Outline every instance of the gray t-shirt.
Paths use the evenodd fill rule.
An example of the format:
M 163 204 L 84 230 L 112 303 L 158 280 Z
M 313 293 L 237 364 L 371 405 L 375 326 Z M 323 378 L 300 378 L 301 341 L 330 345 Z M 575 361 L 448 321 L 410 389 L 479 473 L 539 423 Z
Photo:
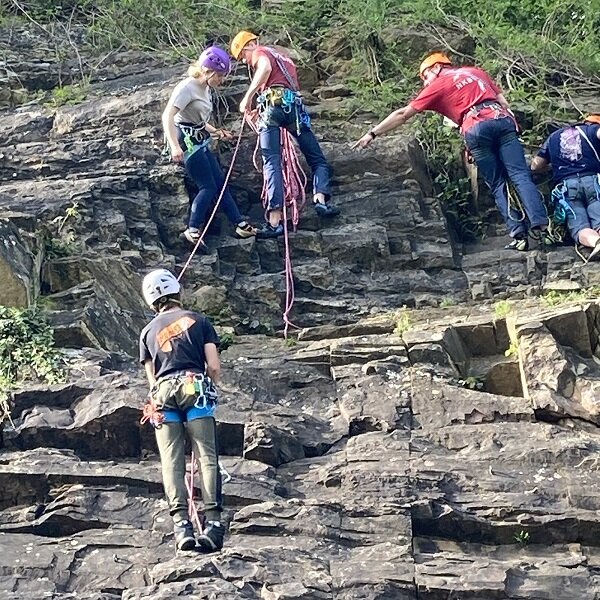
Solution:
M 188 123 L 199 124 L 209 121 L 212 113 L 212 101 L 210 89 L 208 85 L 202 84 L 192 77 L 188 77 L 177 85 L 174 89 L 171 96 L 171 100 L 174 106 L 179 109 L 174 119 L 176 123 Z

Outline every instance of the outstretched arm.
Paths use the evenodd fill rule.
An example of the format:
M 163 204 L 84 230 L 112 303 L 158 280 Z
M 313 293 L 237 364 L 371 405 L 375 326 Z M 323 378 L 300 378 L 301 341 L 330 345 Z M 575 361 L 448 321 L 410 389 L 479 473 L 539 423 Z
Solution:
M 359 146 L 366 147 L 372 142 L 375 137 L 388 132 L 404 124 L 414 116 L 418 112 L 411 105 L 407 105 L 392 112 L 382 121 L 376 125 L 366 134 L 359 139 L 353 147 Z
M 265 84 L 272 70 L 271 64 L 268 58 L 264 55 L 259 58 L 257 63 L 255 72 L 249 88 L 241 102 L 239 108 L 240 112 L 243 113 L 250 108 L 252 100 L 257 91 Z

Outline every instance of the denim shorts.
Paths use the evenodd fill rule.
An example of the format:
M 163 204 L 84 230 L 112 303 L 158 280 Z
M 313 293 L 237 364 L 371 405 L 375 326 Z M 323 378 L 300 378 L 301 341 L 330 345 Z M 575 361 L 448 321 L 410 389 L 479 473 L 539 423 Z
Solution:
M 597 175 L 587 175 L 582 177 L 578 176 L 567 178 L 564 182 L 566 190 L 566 198 L 575 215 L 569 214 L 567 221 L 567 225 L 570 233 L 574 241 L 578 242 L 578 235 L 580 231 L 586 228 L 591 228 L 596 230 L 600 230 L 600 182 Z

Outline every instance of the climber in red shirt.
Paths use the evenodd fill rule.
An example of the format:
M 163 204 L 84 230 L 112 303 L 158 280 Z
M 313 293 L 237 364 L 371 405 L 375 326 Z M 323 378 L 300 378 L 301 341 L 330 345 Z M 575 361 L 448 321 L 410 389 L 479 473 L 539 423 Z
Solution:
M 547 232 L 548 218 L 542 197 L 534 183 L 525 160 L 523 147 L 519 140 L 516 122 L 506 99 L 499 88 L 486 72 L 476 67 L 455 67 L 444 53 L 435 52 L 426 57 L 418 71 L 425 87 L 409 104 L 393 112 L 358 140 L 356 145 L 367 147 L 377 136 L 392 130 L 405 123 L 418 113 L 427 110 L 438 112 L 458 125 L 468 147 L 486 183 L 492 192 L 498 209 L 506 224 L 512 240 L 505 248 L 523 251 L 528 249 L 528 229 L 539 230 L 543 245 L 552 245 L 553 241 Z M 516 209 L 510 206 L 507 191 L 508 180 L 513 183 L 521 200 L 526 219 L 522 217 Z

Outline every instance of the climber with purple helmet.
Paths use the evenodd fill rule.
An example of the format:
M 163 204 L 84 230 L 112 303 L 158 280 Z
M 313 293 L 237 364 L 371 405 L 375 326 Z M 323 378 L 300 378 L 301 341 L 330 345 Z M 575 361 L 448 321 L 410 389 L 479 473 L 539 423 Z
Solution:
M 230 59 L 227 52 L 215 45 L 203 50 L 198 60 L 191 64 L 188 70 L 188 77 L 175 86 L 162 116 L 162 122 L 172 161 L 184 163 L 187 176 L 193 181 L 198 190 L 191 202 L 188 228 L 182 234 L 188 241 L 195 244 L 200 238 L 203 224 L 208 216 L 211 207 L 224 185 L 224 177 L 216 157 L 208 145 L 212 137 L 219 139 L 229 139 L 233 136 L 228 130 L 214 128 L 209 122 L 213 109 L 211 89 L 219 87 L 230 71 Z M 256 229 L 243 218 L 230 191 L 226 189 L 223 194 L 220 205 L 228 218 L 235 227 L 235 235 L 240 238 L 248 238 L 256 235 Z

